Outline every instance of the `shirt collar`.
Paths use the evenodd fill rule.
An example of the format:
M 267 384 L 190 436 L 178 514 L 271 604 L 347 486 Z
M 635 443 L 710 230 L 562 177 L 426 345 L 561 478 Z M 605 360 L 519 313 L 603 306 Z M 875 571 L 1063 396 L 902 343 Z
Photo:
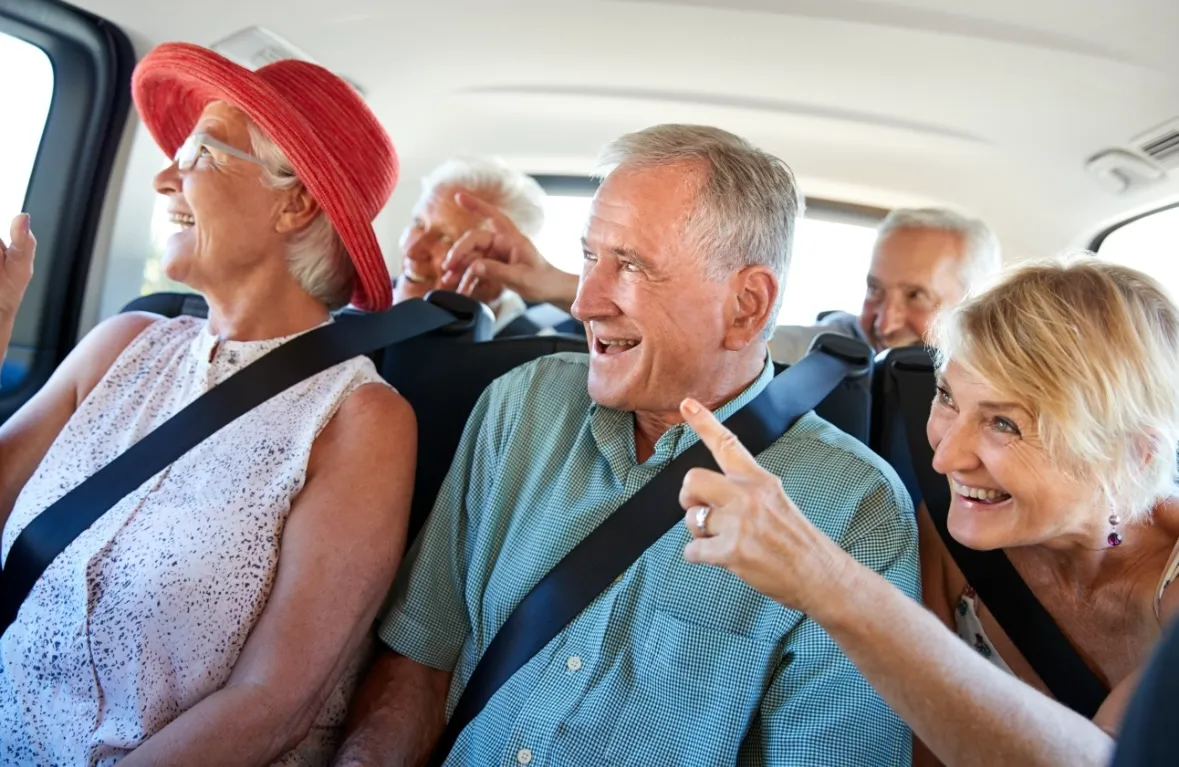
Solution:
M 632 412 L 612 409 L 593 404 L 590 413 L 590 430 L 600 452 L 609 462 L 615 474 L 623 481 L 631 468 L 637 465 L 634 432 L 634 417 Z M 685 424 L 681 422 L 668 430 L 656 443 L 654 453 L 643 466 L 657 471 L 697 442 L 700 437 Z M 769 355 L 759 376 L 735 397 L 714 411 L 717 419 L 723 421 L 757 397 L 774 378 L 775 370 Z

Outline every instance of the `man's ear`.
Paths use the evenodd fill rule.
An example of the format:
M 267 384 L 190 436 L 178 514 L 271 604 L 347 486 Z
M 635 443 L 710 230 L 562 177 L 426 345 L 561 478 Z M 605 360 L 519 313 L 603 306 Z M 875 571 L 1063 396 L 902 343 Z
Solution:
M 770 316 L 776 302 L 779 288 L 777 278 L 769 268 L 759 265 L 744 268 L 731 277 L 732 296 L 729 326 L 725 338 L 725 348 L 732 351 L 739 351 L 761 336 L 764 328 L 777 319 Z
M 275 228 L 279 233 L 286 234 L 300 231 L 308 226 L 320 212 L 320 206 L 305 186 L 300 184 L 290 190 L 284 199 Z

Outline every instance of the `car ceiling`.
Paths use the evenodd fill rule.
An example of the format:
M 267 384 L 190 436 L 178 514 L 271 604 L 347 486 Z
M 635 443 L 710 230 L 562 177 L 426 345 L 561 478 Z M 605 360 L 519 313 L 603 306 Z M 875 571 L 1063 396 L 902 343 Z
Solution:
M 1010 258 L 1046 255 L 1087 241 L 1096 231 L 1121 218 L 1179 199 L 1179 171 L 1152 185 L 1121 194 L 1111 193 L 1083 169 L 1087 159 L 1179 115 L 1179 50 L 1172 38 L 1179 25 L 1179 4 L 1171 0 L 890 0 L 520 0 L 516 1 L 434 0 L 418 3 L 383 0 L 209 0 L 186 6 L 137 0 L 82 0 L 79 5 L 120 25 L 142 53 L 157 41 L 184 40 L 209 45 L 253 24 L 263 26 L 360 85 L 399 148 L 403 179 L 377 227 L 390 256 L 418 190 L 417 179 L 447 155 L 497 155 L 530 172 L 587 174 L 600 145 L 623 132 L 662 122 L 704 122 L 735 131 L 788 161 L 808 196 L 870 205 L 947 204 L 984 217 L 997 228 Z

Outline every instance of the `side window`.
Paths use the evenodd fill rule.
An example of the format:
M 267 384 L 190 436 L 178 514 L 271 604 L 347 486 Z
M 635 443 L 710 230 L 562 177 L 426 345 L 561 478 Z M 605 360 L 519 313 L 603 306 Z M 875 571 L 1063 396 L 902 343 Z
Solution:
M 778 324 L 812 325 L 820 312 L 839 309 L 858 315 L 864 298 L 864 276 L 867 272 L 875 239 L 875 227 L 884 212 L 866 211 L 845 212 L 844 206 L 808 200 L 807 215 L 798 223 L 792 259 L 785 286 L 785 292 Z M 558 268 L 571 273 L 580 273 L 582 266 L 580 239 L 587 221 L 594 187 L 587 179 L 537 176 L 546 193 L 544 227 L 535 240 L 539 251 Z
M 1175 297 L 1179 297 L 1179 205 L 1148 214 L 1122 224 L 1100 237 L 1094 248 L 1102 259 L 1139 270 L 1155 278 Z
M 9 98 L 9 103 L 20 107 L 8 110 L 4 119 L 4 147 L 0 154 L 0 237 L 7 241 L 10 220 L 17 214 L 26 210 L 26 196 L 42 140 L 54 91 L 54 74 L 52 65 L 45 51 L 28 42 L 0 31 L 0 85 Z M 16 388 L 26 378 L 33 358 L 31 350 L 14 343 L 0 370 L 0 390 Z
M 778 318 L 778 325 L 813 325 L 820 312 L 837 310 L 859 315 L 865 295 L 865 279 L 870 263 L 878 221 L 861 215 L 853 217 L 826 211 L 820 201 L 807 201 L 807 215 L 798 223 L 790 267 L 787 275 L 782 308 Z
M 20 107 L 7 110 L 4 120 L 4 148 L 0 155 L 0 226 L 4 239 L 8 239 L 8 223 L 14 215 L 24 210 L 25 197 L 45 128 L 54 89 L 54 72 L 47 53 L 32 44 L 0 31 L 0 83 L 9 103 Z
M 39 389 L 76 343 L 95 246 L 103 216 L 107 190 L 130 107 L 129 81 L 136 58 L 129 40 L 117 25 L 64 3 L 0 3 L 0 88 L 9 103 L 0 130 L 0 227 L 6 235 L 11 217 L 21 211 L 29 213 L 38 242 L 35 271 L 14 323 L 11 340 L 0 373 L 0 422 L 7 418 Z

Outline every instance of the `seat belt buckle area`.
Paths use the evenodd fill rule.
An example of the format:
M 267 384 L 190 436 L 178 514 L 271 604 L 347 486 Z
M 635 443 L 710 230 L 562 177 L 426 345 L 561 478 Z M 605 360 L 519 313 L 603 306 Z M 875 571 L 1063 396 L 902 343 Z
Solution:
M 822 352 L 838 359 L 848 364 L 850 368 L 845 377 L 852 379 L 858 379 L 870 374 L 874 363 L 874 357 L 871 347 L 858 339 L 836 333 L 826 332 L 818 335 L 813 339 L 807 353 L 818 351 Z

